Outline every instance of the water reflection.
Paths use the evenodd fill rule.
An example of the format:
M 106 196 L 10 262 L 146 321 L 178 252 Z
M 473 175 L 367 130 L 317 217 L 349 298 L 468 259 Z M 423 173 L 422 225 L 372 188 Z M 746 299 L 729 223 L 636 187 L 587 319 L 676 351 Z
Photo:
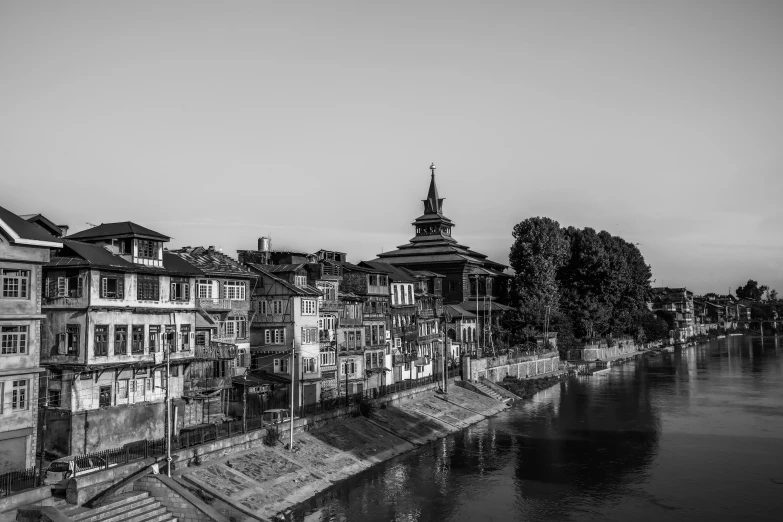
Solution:
M 640 360 L 612 370 L 607 377 L 573 378 L 484 422 L 371 469 L 328 490 L 296 509 L 295 520 L 423 521 L 454 520 L 661 520 L 777 519 L 783 507 L 783 487 L 773 480 L 783 478 L 780 464 L 783 454 L 783 371 L 778 338 L 732 337 L 671 354 Z

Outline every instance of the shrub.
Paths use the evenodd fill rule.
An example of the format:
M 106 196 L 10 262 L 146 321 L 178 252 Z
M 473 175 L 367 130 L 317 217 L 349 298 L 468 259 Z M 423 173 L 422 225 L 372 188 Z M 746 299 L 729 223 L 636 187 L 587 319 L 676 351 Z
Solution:
M 274 426 L 266 427 L 266 431 L 263 437 L 263 444 L 267 446 L 274 446 L 279 438 L 279 430 Z

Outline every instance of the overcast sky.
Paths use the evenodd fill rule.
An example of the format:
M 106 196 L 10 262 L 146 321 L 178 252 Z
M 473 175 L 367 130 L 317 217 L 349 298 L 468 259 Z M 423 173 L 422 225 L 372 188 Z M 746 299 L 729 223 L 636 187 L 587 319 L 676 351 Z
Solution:
M 77 232 L 94 223 L 131 220 L 173 237 L 170 246 L 216 245 L 228 253 L 255 247 L 258 236 L 271 234 L 274 248 L 345 250 L 354 263 L 408 242 L 428 188 L 430 163 L 434 161 L 445 212 L 457 225 L 452 235 L 462 242 L 506 264 L 514 224 L 530 216 L 548 216 L 565 225 L 603 229 L 638 244 L 659 284 L 722 292 L 752 278 L 783 291 L 783 168 L 783 1 L 567 2 L 335 2 L 50 2 L 2 0 L 0 14 L 0 204 L 18 213 L 40 212 Z

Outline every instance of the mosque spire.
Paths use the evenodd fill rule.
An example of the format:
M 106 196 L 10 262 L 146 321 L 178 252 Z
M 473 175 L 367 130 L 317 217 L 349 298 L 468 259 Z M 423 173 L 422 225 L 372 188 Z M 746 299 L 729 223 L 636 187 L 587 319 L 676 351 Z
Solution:
M 435 180 L 435 166 L 433 162 L 430 167 L 431 173 L 431 180 L 428 193 L 426 200 L 423 200 L 424 204 L 424 213 L 442 213 L 442 205 L 444 198 L 439 198 L 439 196 Z

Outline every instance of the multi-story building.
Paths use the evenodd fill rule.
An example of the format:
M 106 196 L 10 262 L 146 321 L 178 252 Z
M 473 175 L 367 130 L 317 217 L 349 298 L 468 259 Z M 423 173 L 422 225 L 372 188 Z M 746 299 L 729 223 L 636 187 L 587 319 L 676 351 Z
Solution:
M 477 320 L 476 315 L 466 310 L 459 305 L 444 305 L 444 314 L 446 325 L 446 333 L 450 343 L 450 355 L 455 364 L 461 355 L 470 355 L 475 356 L 477 348 Z
M 388 322 L 390 330 L 390 336 L 389 341 L 390 349 L 386 351 L 384 367 L 392 370 L 385 383 L 389 384 L 411 378 L 411 367 L 418 360 L 419 344 L 418 313 L 415 288 L 418 284 L 418 279 L 407 270 L 390 264 L 374 261 L 372 262 L 361 262 L 359 266 L 380 271 L 387 275 L 389 286 L 389 313 Z
M 374 389 L 391 382 L 391 370 L 385 367 L 385 357 L 387 353 L 391 354 L 390 345 L 390 336 L 388 320 L 390 309 L 390 286 L 387 272 L 366 266 L 358 266 L 346 262 L 342 264 L 343 278 L 342 288 L 358 296 L 363 300 L 362 325 L 364 332 L 362 343 L 361 330 L 356 334 L 356 343 L 351 343 L 351 337 L 355 332 L 345 332 L 349 336 L 337 340 L 338 354 L 342 355 L 346 351 L 352 351 L 362 359 L 352 366 L 346 366 L 346 371 L 349 375 L 352 368 L 359 377 L 364 377 L 363 382 L 359 383 L 357 378 L 357 392 L 367 389 Z M 350 361 L 357 362 L 353 356 Z
M 257 282 L 251 300 L 250 350 L 252 359 L 251 366 L 253 370 L 295 378 L 294 391 L 295 403 L 299 405 L 312 404 L 320 400 L 320 358 L 319 317 L 318 300 L 322 295 L 320 291 L 308 283 L 308 274 L 305 263 L 273 265 L 260 263 L 265 260 L 265 253 L 258 251 L 239 251 L 239 261 L 257 276 Z M 292 350 L 294 354 L 295 375 L 291 366 Z
M 674 288 L 662 287 L 652 289 L 652 311 L 658 316 L 666 320 L 669 325 L 671 336 L 678 342 L 682 342 L 695 335 L 695 329 L 693 293 L 685 288 Z
M 193 288 L 200 271 L 176 256 L 163 250 L 168 237 L 130 222 L 104 224 L 70 235 L 45 266 L 43 307 L 46 317 L 42 338 L 41 362 L 47 369 L 45 388 L 48 398 L 44 449 L 58 454 L 78 454 L 116 447 L 132 441 L 162 437 L 165 431 L 165 399 L 167 390 L 172 403 L 170 410 L 173 433 L 185 426 L 183 393 L 185 388 L 185 368 L 194 358 L 197 315 Z M 166 357 L 170 360 L 170 375 L 166 371 Z
M 427 363 L 432 364 L 429 373 L 425 367 L 424 375 L 443 373 L 445 361 L 443 360 L 447 355 L 445 330 L 446 326 L 444 314 L 442 291 L 443 276 L 434 272 L 423 270 L 409 271 L 418 279 L 415 288 L 415 292 L 417 303 L 417 324 L 419 331 L 418 343 L 419 347 L 419 357 L 424 358 Z
M 442 293 L 445 303 L 458 304 L 466 310 L 477 315 L 487 344 L 492 345 L 490 322 L 497 323 L 502 315 L 512 309 L 504 305 L 508 297 L 508 283 L 511 276 L 505 273 L 506 265 L 489 260 L 486 255 L 477 252 L 457 242 L 452 236 L 453 222 L 443 214 L 443 198 L 439 198 L 433 166 L 431 180 L 427 197 L 423 202 L 424 213 L 413 221 L 416 235 L 406 244 L 397 249 L 380 254 L 376 260 L 414 270 L 427 270 L 444 276 Z
M 36 453 L 39 397 L 41 311 L 42 266 L 50 260 L 50 249 L 62 247 L 62 243 L 36 225 L 30 223 L 0 206 L 0 471 L 17 471 L 34 466 Z
M 226 415 L 227 394 L 233 388 L 232 377 L 243 375 L 250 363 L 250 344 L 248 330 L 250 299 L 256 280 L 256 275 L 233 259 L 210 246 L 206 247 L 186 247 L 169 251 L 200 270 L 204 276 L 196 279 L 194 288 L 195 300 L 198 313 L 195 326 L 195 360 L 187 368 L 183 394 L 189 399 L 185 408 L 186 425 L 214 421 Z

